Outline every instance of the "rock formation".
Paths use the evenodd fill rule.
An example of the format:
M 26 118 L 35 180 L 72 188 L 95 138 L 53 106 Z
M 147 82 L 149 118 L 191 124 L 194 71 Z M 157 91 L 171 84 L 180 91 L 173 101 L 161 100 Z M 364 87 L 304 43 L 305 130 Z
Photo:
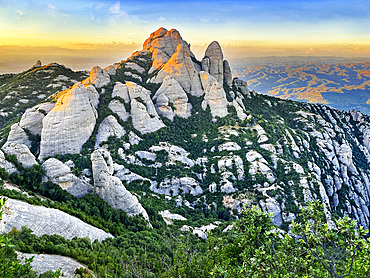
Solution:
M 108 72 L 100 67 L 99 66 L 94 66 L 90 72 L 90 76 L 87 79 L 83 81 L 83 84 L 87 85 L 92 84 L 97 88 L 100 88 L 107 85 L 110 81 L 110 77 Z
M 102 149 L 98 149 L 93 152 L 91 156 L 95 191 L 99 196 L 115 209 L 119 210 L 123 210 L 130 216 L 142 214 L 145 219 L 148 220 L 148 216 L 145 210 L 138 201 L 137 197 L 131 194 L 117 177 L 113 176 L 114 169 L 113 164 L 112 158 L 107 150 Z
M 10 174 L 17 171 L 17 169 L 14 164 L 6 160 L 3 151 L 0 150 L 0 167 L 4 169 L 4 170 Z
M 23 144 L 27 146 L 29 149 L 31 146 L 31 141 L 29 140 L 27 135 L 25 131 L 21 128 L 19 123 L 16 123 L 12 125 L 7 139 L 7 143 L 16 144 Z
M 84 265 L 68 257 L 61 256 L 57 255 L 41 254 L 33 254 L 23 253 L 16 251 L 18 260 L 21 260 L 23 264 L 25 258 L 29 259 L 33 258 L 31 264 L 32 270 L 40 274 L 47 272 L 51 270 L 55 272 L 60 269 L 63 274 L 62 278 L 76 278 L 75 270 L 79 268 L 85 268 Z
M 41 104 L 40 104 L 26 110 L 21 119 L 19 123 L 19 124 L 21 128 L 29 130 L 31 134 L 36 135 L 41 135 L 42 125 L 43 118 L 54 108 L 55 104 L 55 103 L 46 102 Z
M 205 110 L 207 106 L 209 106 L 213 117 L 225 117 L 228 113 L 227 108 L 229 104 L 226 98 L 226 94 L 221 84 L 217 81 L 215 77 L 203 71 L 199 73 L 201 80 L 205 93 L 204 99 L 202 103 L 202 108 Z
M 21 230 L 21 227 L 26 226 L 32 230 L 34 234 L 40 237 L 45 234 L 50 235 L 56 234 L 70 240 L 74 237 L 84 238 L 85 237 L 89 238 L 93 241 L 96 240 L 102 241 L 107 238 L 113 238 L 112 235 L 102 230 L 85 223 L 79 219 L 59 210 L 33 205 L 20 201 L 8 198 L 5 204 L 4 214 L 0 223 L 0 233 L 8 233 L 15 227 L 17 230 Z
M 156 103 L 155 105 L 157 112 L 163 116 L 168 118 L 172 121 L 175 115 L 184 118 L 190 117 L 191 113 L 191 105 L 188 101 L 188 97 L 180 85 L 176 80 L 169 76 L 165 77 L 161 86 L 157 91 L 153 98 Z
M 232 82 L 232 85 L 235 85 L 238 90 L 242 92 L 241 93 L 245 96 L 246 96 L 250 93 L 249 92 L 247 85 L 247 82 L 244 81 L 236 77 L 235 77 Z
M 119 138 L 120 138 L 125 135 L 126 132 L 125 132 L 124 128 L 120 125 L 115 117 L 111 115 L 108 115 L 102 122 L 99 127 L 97 136 L 96 137 L 96 141 L 95 148 L 99 148 L 100 144 L 103 142 L 109 141 L 108 140 L 110 136 L 115 136 Z
M 130 114 L 132 119 L 132 123 L 135 129 L 143 134 L 153 132 L 165 126 L 161 119 L 159 117 L 157 113 L 153 103 L 150 97 L 150 92 L 141 86 L 136 84 L 132 82 L 126 82 L 126 84 L 131 102 L 131 109 Z
M 36 164 L 37 164 L 37 162 L 34 156 L 26 145 L 22 144 L 6 143 L 2 148 L 5 153 L 9 155 L 15 155 L 16 157 L 18 162 L 21 163 L 24 168 L 28 168 Z
M 204 58 L 202 60 L 202 71 L 208 72 L 211 75 L 216 78 L 217 81 L 221 84 L 223 84 L 224 79 L 223 75 L 224 71 L 223 66 L 224 62 L 223 61 L 223 53 L 221 47 L 217 41 L 214 41 L 207 47 Z
M 94 128 L 96 121 L 96 110 L 90 102 L 89 94 L 92 94 L 80 83 L 76 83 L 70 90 L 59 98 L 55 106 L 43 119 L 43 126 L 41 134 L 40 151 L 40 159 L 57 154 L 74 154 L 80 152 L 83 144 L 88 140 Z
M 162 68 L 157 75 L 153 81 L 156 83 L 161 83 L 166 76 L 170 76 L 174 78 L 182 87 L 185 91 L 192 94 L 196 96 L 201 96 L 203 93 L 201 89 L 199 77 L 198 73 L 195 69 L 194 65 L 191 59 L 191 55 L 189 47 L 186 43 L 182 43 L 177 45 L 176 51 Z
M 80 198 L 87 194 L 93 192 L 93 188 L 88 182 L 81 179 L 75 176 L 72 172 L 69 166 L 55 158 L 50 158 L 43 163 L 42 166 L 45 171 L 46 177 L 52 182 L 59 185 L 60 187 L 76 197 Z
M 231 86 L 232 84 L 232 74 L 230 66 L 227 60 L 224 60 L 223 63 L 223 84 L 226 85 Z

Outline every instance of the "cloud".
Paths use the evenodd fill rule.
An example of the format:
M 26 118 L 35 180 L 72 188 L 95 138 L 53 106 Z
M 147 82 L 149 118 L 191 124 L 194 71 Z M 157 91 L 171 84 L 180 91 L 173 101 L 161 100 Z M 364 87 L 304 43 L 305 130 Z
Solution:
M 49 3 L 47 5 L 49 9 L 53 14 L 59 10 L 55 7 L 57 6 L 55 6 Z
M 159 21 L 165 21 L 166 19 L 166 18 L 161 16 L 160 18 L 159 16 Z
M 120 3 L 121 2 L 118 2 L 114 3 L 111 7 L 110 5 L 109 12 L 109 13 L 114 14 L 118 16 L 127 16 L 127 13 L 121 10 Z
M 20 10 L 15 10 L 15 13 L 21 16 L 25 13 L 24 12 Z

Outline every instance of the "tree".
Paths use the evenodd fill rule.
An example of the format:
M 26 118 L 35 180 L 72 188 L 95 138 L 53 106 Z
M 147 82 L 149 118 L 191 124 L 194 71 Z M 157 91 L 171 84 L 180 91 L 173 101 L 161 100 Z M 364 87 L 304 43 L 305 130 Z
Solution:
M 301 224 L 293 222 L 292 227 L 292 231 L 298 238 L 299 243 L 315 261 L 319 262 L 332 278 L 353 277 L 370 277 L 370 271 L 369 242 L 365 239 L 365 235 L 368 234 L 368 230 L 364 230 L 362 225 L 356 230 L 357 222 L 351 219 L 347 216 L 338 220 L 334 227 L 330 228 L 328 224 L 324 221 L 323 206 L 317 200 L 302 210 L 302 215 L 304 222 Z

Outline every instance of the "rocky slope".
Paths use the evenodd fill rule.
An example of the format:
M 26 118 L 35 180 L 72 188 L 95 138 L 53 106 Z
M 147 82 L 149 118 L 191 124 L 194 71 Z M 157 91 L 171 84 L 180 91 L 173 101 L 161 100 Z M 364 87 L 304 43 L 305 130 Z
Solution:
M 87 72 L 75 72 L 64 66 L 56 63 L 52 63 L 47 65 L 42 65 L 39 60 L 33 67 L 19 74 L 10 74 L 0 75 L 0 129 L 2 129 L 15 120 L 20 115 L 24 113 L 26 109 L 34 106 L 40 102 L 46 99 L 52 94 L 58 91 L 67 89 L 75 83 L 82 80 L 87 76 Z M 5 130 L 1 132 L 4 135 L 9 130 Z
M 322 105 L 286 101 L 249 91 L 245 82 L 237 78 L 232 79 L 230 65 L 224 58 L 220 45 L 216 42 L 211 43 L 201 61 L 197 60 L 186 41 L 182 39 L 178 31 L 161 28 L 152 34 L 144 43 L 142 50 L 134 53 L 127 59 L 104 69 L 95 66 L 86 79 L 67 90 L 57 94 L 57 103 L 30 108 L 13 127 L 2 150 L 9 155 L 22 151 L 17 157 L 24 167 L 39 163 L 46 169 L 45 180 L 50 180 L 79 198 L 90 191 L 96 193 L 115 209 L 126 211 L 128 215 L 142 214 L 148 220 L 146 209 L 139 202 L 161 195 L 175 204 L 173 210 L 179 207 L 201 208 L 205 211 L 219 211 L 224 208 L 234 215 L 244 206 L 255 204 L 273 215 L 274 223 L 286 229 L 298 216 L 301 208 L 308 201 L 318 199 L 323 202 L 328 224 L 335 217 L 348 214 L 365 227 L 369 227 L 370 181 L 370 118 L 356 111 L 345 112 Z M 3 168 L 11 169 L 4 158 Z M 42 136 L 31 136 L 28 132 Z M 56 164 L 60 169 L 52 170 Z

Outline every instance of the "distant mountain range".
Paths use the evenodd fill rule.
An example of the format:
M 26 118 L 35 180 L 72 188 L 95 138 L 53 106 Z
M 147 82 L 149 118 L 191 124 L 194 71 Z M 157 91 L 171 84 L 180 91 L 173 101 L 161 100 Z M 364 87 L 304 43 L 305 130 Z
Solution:
M 339 58 L 321 57 L 311 58 L 305 57 L 276 58 L 270 57 L 270 58 L 243 60 L 232 64 L 234 68 L 234 75 L 238 76 L 248 83 L 249 88 L 258 92 L 275 96 L 280 98 L 326 104 L 335 108 L 345 110 L 358 110 L 366 114 L 370 114 L 370 61 L 362 58 Z

